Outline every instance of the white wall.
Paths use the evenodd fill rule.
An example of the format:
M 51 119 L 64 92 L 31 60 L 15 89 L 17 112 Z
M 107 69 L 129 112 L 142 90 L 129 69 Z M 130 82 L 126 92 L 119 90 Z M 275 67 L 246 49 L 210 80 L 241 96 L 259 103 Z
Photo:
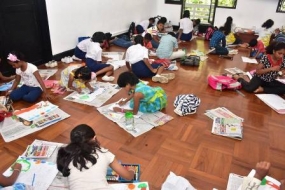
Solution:
M 182 5 L 170 4 L 165 4 L 165 0 L 156 0 L 157 2 L 157 11 L 156 9 L 157 15 L 163 16 L 167 18 L 167 21 L 172 21 L 170 22 L 174 25 L 178 25 L 180 20 L 181 6 Z
M 285 19 L 285 14 L 283 13 L 276 13 L 277 3 L 278 5 L 278 0 L 238 0 L 236 9 L 232 9 L 218 8 L 216 9 L 215 22 L 215 26 L 222 26 L 225 22 L 227 17 L 230 16 L 233 18 L 233 22 L 235 23 L 237 27 L 242 27 L 251 28 L 254 26 L 259 29 L 263 23 L 268 19 L 272 19 L 275 23 L 272 28 L 276 28 L 281 26 L 284 25 Z
M 129 27 L 131 21 L 139 22 L 153 16 L 157 15 L 156 4 L 151 0 L 46 0 L 48 18 L 53 55 L 72 49 L 76 46 L 78 37 L 83 36 L 92 36 L 93 33 L 97 31 L 110 32 L 115 35 L 116 34 L 124 33 Z

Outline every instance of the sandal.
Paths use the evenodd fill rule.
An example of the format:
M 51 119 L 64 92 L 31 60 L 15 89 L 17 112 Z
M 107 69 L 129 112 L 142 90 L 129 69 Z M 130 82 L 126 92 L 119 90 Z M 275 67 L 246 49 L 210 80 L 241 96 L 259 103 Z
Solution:
M 173 73 L 163 73 L 165 74 L 161 74 L 161 76 L 165 77 L 170 80 L 174 79 L 175 78 L 175 74 Z
M 160 75 L 155 75 L 157 76 L 153 76 L 152 79 L 153 82 L 167 83 L 168 83 L 168 78 L 165 77 Z

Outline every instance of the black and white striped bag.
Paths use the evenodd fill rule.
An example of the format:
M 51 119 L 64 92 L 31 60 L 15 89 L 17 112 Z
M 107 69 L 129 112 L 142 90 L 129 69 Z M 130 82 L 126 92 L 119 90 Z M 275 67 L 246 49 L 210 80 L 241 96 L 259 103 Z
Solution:
M 184 94 L 176 96 L 174 103 L 174 107 L 176 107 L 177 108 L 173 111 L 177 114 L 181 116 L 183 116 L 196 113 L 196 109 L 197 109 L 201 102 L 200 98 L 192 94 Z

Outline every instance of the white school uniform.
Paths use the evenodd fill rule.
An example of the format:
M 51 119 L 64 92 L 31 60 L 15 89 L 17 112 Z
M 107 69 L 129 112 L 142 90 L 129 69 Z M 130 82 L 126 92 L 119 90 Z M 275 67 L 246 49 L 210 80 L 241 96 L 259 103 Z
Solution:
M 27 69 L 25 71 L 21 71 L 21 68 L 17 68 L 16 70 L 16 74 L 21 76 L 21 79 L 25 85 L 32 87 L 38 87 L 42 88 L 41 87 L 37 79 L 34 75 L 34 72 L 38 71 L 38 68 L 34 65 L 30 63 L 27 63 Z
M 90 58 L 96 61 L 102 61 L 102 48 L 101 48 L 99 43 L 95 42 L 92 42 L 88 44 L 87 49 L 86 58 Z
M 146 30 L 147 30 L 149 24 L 149 20 L 145 20 L 139 23 L 141 24 L 138 25 L 141 25 L 145 31 Z
M 114 161 L 115 155 L 110 152 L 106 149 L 101 148 L 101 152 L 97 150 L 96 152 L 98 156 L 94 155 L 97 159 L 97 163 L 93 166 L 91 162 L 87 162 L 87 167 L 90 169 L 84 169 L 83 167 L 82 171 L 81 171 L 75 167 L 74 166 L 72 160 L 69 165 L 70 171 L 70 175 L 68 176 L 69 188 L 71 190 L 92 190 L 96 189 L 105 190 L 112 190 L 112 187 L 109 186 L 106 179 L 107 169 L 110 164 Z
M 188 18 L 184 18 L 180 20 L 180 29 L 182 29 L 184 34 L 187 34 L 193 31 L 193 22 Z
M 80 42 L 79 42 L 77 46 L 81 51 L 86 52 L 87 52 L 87 48 L 90 42 L 91 43 L 92 43 L 90 38 L 86 38 L 88 39 L 83 40 Z
M 125 60 L 131 64 L 134 64 L 140 61 L 141 61 L 146 58 L 148 59 L 148 49 L 143 46 L 140 44 L 135 44 L 137 45 L 133 45 L 127 49 L 126 54 Z
M 153 36 L 154 36 L 158 35 L 159 31 L 156 25 L 154 26 L 153 26 L 149 28 L 145 31 L 144 32 L 142 35 L 144 37 L 146 33 L 148 33 L 152 35 Z

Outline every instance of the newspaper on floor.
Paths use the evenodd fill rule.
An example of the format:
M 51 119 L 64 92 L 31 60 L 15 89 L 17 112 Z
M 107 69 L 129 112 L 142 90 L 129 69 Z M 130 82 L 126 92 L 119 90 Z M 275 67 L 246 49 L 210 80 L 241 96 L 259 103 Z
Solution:
M 70 115 L 58 108 L 56 108 L 56 109 L 38 118 L 31 123 L 24 123 L 27 121 L 20 121 L 14 116 L 5 118 L 5 120 L 4 121 L 0 123 L 0 132 L 5 142 L 10 142 L 35 132 L 41 130 L 54 124 L 60 121 L 69 117 Z
M 206 113 L 203 113 L 207 116 L 212 119 L 216 118 L 214 117 L 223 118 L 237 118 L 241 120 L 243 123 L 244 119 L 236 115 L 224 107 L 219 107 L 214 109 L 208 110 L 206 110 Z
M 55 74 L 58 70 L 59 69 L 40 69 L 38 70 L 40 75 L 43 80 L 47 80 L 48 79 Z
M 91 95 L 86 94 L 88 92 L 85 92 L 85 98 L 84 96 L 82 99 L 82 95 L 80 95 L 76 92 L 74 92 L 65 97 L 64 100 L 70 101 L 78 103 L 96 107 L 100 107 L 101 106 L 107 101 L 120 90 L 120 89 L 117 84 L 115 84 L 104 82 L 97 82 L 91 85 L 95 88 L 94 95 L 91 99 L 90 96 Z M 88 99 L 89 101 L 85 101 Z
M 230 172 L 228 181 L 227 185 L 227 189 L 225 190 L 236 190 L 242 185 L 243 179 L 245 177 L 232 173 L 231 174 Z
M 137 137 L 142 134 L 150 130 L 155 127 L 162 125 L 168 122 L 174 118 L 161 112 L 149 113 L 140 113 L 140 116 L 134 117 L 134 126 L 131 130 L 126 127 L 124 114 L 115 112 L 109 109 L 116 103 L 112 103 L 96 109 L 106 117 L 117 124 L 126 131 L 135 137 Z

